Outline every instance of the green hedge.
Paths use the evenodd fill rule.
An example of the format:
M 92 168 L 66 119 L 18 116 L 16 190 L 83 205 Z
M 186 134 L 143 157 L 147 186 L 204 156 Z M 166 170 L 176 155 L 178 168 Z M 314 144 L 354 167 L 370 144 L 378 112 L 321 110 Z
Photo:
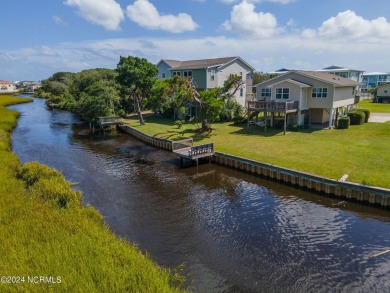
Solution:
M 361 111 L 360 111 L 349 112 L 348 116 L 350 119 L 350 125 L 360 125 L 364 124 L 365 118 L 365 113 Z
M 358 112 L 360 111 L 365 113 L 365 118 L 364 122 L 367 123 L 369 119 L 370 115 L 370 110 L 366 109 L 358 109 L 357 112 Z
M 338 121 L 337 128 L 342 129 L 348 129 L 350 124 L 350 118 L 348 117 L 342 117 L 338 119 Z

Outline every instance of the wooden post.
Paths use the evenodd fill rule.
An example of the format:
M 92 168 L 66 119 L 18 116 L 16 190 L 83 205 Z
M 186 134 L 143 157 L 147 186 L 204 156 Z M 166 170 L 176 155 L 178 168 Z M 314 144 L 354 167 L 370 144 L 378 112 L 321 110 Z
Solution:
M 284 135 L 286 135 L 286 131 L 287 117 L 287 112 L 285 112 L 284 121 Z

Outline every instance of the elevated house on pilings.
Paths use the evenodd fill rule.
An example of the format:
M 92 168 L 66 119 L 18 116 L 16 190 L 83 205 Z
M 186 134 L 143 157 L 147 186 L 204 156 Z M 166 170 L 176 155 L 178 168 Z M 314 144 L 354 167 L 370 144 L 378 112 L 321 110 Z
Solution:
M 318 125 L 331 128 L 336 125 L 337 120 L 340 115 L 346 115 L 352 107 L 359 102 L 358 88 L 363 83 L 324 72 L 293 70 L 274 78 L 255 85 L 256 89 L 256 99 L 247 103 L 249 118 L 259 117 L 258 113 L 263 113 L 263 121 L 257 122 L 265 126 L 277 125 L 283 123 L 285 130 L 288 125 L 306 126 L 310 127 L 317 124 Z

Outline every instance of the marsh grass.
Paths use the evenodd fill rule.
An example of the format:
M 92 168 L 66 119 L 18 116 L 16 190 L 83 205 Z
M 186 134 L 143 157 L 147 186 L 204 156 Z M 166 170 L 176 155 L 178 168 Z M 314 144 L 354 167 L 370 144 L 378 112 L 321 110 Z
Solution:
M 141 253 L 137 247 L 115 236 L 104 223 L 100 214 L 90 206 L 82 207 L 80 199 L 80 193 L 71 189 L 71 184 L 57 171 L 34 162 L 21 165 L 16 155 L 10 151 L 11 132 L 17 121 L 18 113 L 5 108 L 6 105 L 29 101 L 30 100 L 4 96 L 0 96 L 0 253 L 1 257 L 0 268 L 0 276 L 24 276 L 24 281 L 17 284 L 0 283 L 0 292 L 181 292 L 182 278 L 177 272 L 159 267 L 146 255 Z M 41 277 L 52 278 L 56 283 L 41 282 L 29 284 L 28 277 Z
M 146 125 L 141 126 L 133 120 L 128 121 L 130 125 L 152 136 L 175 140 L 192 137 L 197 144 L 213 142 L 217 151 L 255 160 L 266 163 L 310 173 L 337 180 L 341 178 L 344 174 L 348 174 L 348 181 L 368 185 L 390 188 L 390 173 L 389 169 L 390 155 L 390 123 L 367 123 L 363 125 L 351 126 L 347 129 L 308 129 L 300 131 L 291 131 L 283 136 L 283 130 L 271 128 L 264 132 L 264 128 L 256 126 L 236 125 L 229 123 L 216 123 L 211 126 L 215 129 L 210 133 L 201 134 L 194 132 L 195 127 L 191 124 L 183 124 L 180 130 L 173 124 L 173 120 L 147 115 L 146 120 Z

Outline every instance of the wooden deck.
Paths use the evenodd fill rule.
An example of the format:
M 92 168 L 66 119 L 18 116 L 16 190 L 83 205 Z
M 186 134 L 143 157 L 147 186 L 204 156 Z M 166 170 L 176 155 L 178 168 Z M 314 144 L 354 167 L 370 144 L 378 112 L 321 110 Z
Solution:
M 248 109 L 249 111 L 258 112 L 265 112 L 290 113 L 297 112 L 298 110 L 298 102 L 296 101 L 287 102 L 279 101 L 269 101 L 271 102 L 263 101 L 248 101 Z
M 293 101 L 289 102 L 283 101 L 272 101 L 258 100 L 256 101 L 248 101 L 248 126 L 253 123 L 253 124 L 264 127 L 265 132 L 268 125 L 272 126 L 276 126 L 283 125 L 284 130 L 284 134 L 286 134 L 287 120 L 287 115 L 291 113 L 298 113 L 298 101 Z M 263 121 L 258 121 L 258 113 L 264 113 Z M 283 118 L 275 117 L 275 113 L 283 114 Z M 250 121 L 256 116 L 256 122 Z M 268 113 L 271 113 L 271 117 L 268 116 Z
M 106 117 L 98 117 L 98 125 L 102 128 L 113 125 L 123 124 L 123 121 L 121 117 L 117 116 L 108 116 Z
M 182 140 L 180 141 L 172 142 L 172 152 L 181 158 L 181 163 L 183 167 L 186 162 L 193 161 L 197 163 L 199 159 L 210 157 L 215 154 L 214 149 L 214 144 L 212 143 L 194 146 L 193 147 L 193 142 L 192 138 L 190 139 Z
M 214 155 L 214 145 L 215 144 L 211 143 L 209 144 L 205 144 L 203 145 L 188 147 L 175 150 L 172 152 L 179 156 L 194 160 Z
M 118 126 L 123 125 L 123 121 L 121 117 L 117 116 L 106 116 L 104 117 L 98 117 L 98 121 L 95 123 L 90 123 L 90 129 L 93 134 L 95 134 L 97 129 L 101 134 L 104 134 L 106 130 L 107 131 L 111 131 L 113 128 L 113 126 L 118 127 Z

